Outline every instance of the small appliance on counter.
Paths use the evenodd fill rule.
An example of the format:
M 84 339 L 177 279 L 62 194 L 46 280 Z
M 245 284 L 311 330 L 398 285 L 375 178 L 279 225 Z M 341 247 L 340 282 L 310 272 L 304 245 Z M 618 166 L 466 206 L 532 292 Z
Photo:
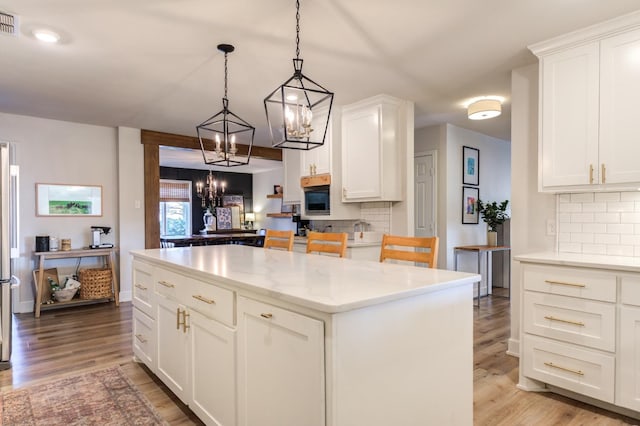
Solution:
M 101 243 L 101 235 L 109 234 L 111 227 L 101 226 L 91 226 L 92 243 L 89 247 L 93 249 L 102 248 L 112 248 L 114 244 L 108 243 Z
M 306 231 L 307 227 L 309 224 L 309 220 L 302 220 L 299 214 L 294 214 L 292 217 L 292 221 L 297 224 L 296 225 L 296 230 L 295 235 L 298 236 L 306 236 Z

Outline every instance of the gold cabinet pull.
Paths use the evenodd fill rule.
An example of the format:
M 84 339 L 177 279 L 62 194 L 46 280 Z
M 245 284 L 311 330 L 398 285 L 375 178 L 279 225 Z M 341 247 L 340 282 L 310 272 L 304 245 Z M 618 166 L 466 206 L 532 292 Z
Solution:
M 181 310 L 178 306 L 177 310 L 176 315 L 177 320 L 176 327 L 179 331 L 180 328 L 180 324 L 181 326 L 180 319 Z
M 559 281 L 549 280 L 545 280 L 546 283 L 554 285 L 560 285 L 573 287 L 584 288 L 587 286 L 584 284 L 572 283 Z
M 266 319 L 271 319 L 273 315 L 270 313 L 261 313 L 260 316 Z
M 602 164 L 601 165 L 601 171 L 602 175 L 601 180 L 604 185 L 606 182 L 606 168 L 604 163 Z
M 175 285 L 170 283 L 163 280 L 159 281 L 158 280 L 158 285 L 159 284 L 166 287 L 171 288 L 175 288 Z
M 208 304 L 215 304 L 215 300 L 206 298 L 204 296 L 198 295 L 192 295 L 193 298 L 200 301 L 204 302 Z
M 190 325 L 187 324 L 187 318 L 191 316 L 189 315 L 191 314 L 187 313 L 186 308 L 183 312 L 183 324 L 182 322 L 183 328 L 183 332 L 186 333 L 188 328 L 190 328 Z
M 580 326 L 582 327 L 586 325 L 583 322 L 568 320 L 558 318 L 551 316 L 544 316 L 544 318 L 549 320 L 552 321 L 560 322 L 575 325 Z
M 143 286 L 139 284 L 135 284 L 135 287 L 142 290 L 147 290 L 147 287 Z
M 589 167 L 589 184 L 593 184 L 594 176 L 594 169 L 593 164 L 590 164 Z
M 146 343 L 147 341 L 144 337 L 144 336 L 140 334 L 136 334 L 135 337 L 142 343 Z
M 572 373 L 580 376 L 584 376 L 584 372 L 580 370 L 576 370 L 561 366 L 553 364 L 552 362 L 545 362 L 544 365 L 553 368 Z

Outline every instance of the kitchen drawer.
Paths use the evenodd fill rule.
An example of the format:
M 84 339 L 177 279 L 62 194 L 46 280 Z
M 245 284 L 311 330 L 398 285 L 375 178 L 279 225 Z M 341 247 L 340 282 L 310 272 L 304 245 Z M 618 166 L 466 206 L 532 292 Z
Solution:
M 595 300 L 611 302 L 616 302 L 616 274 L 590 269 L 584 269 L 556 266 L 524 264 L 523 269 L 523 277 L 524 289 L 528 290 Z
M 523 372 L 524 376 L 610 403 L 614 403 L 615 355 L 587 349 L 566 343 L 562 343 L 536 336 L 525 334 L 523 348 L 525 356 L 523 360 Z
M 155 268 L 154 272 L 155 292 L 164 296 L 172 298 L 176 301 L 183 302 L 180 298 L 184 293 L 188 285 L 190 278 L 166 269 Z
M 185 300 L 186 305 L 193 309 L 210 318 L 221 322 L 229 326 L 234 326 L 235 308 L 234 292 L 230 290 L 219 287 L 215 285 L 191 279 L 188 283 L 187 300 Z
M 551 294 L 526 291 L 524 295 L 523 310 L 523 328 L 525 332 L 603 350 L 615 352 L 616 304 L 595 301 Z
M 154 291 L 153 268 L 151 265 L 137 261 L 133 261 L 133 273 L 132 298 L 134 307 L 138 308 L 143 312 L 152 317 L 154 316 Z
M 621 302 L 624 304 L 631 305 L 640 306 L 640 275 L 621 275 Z
M 133 349 L 134 355 L 155 373 L 156 368 L 155 363 L 156 340 L 155 339 L 155 321 L 150 317 L 134 307 L 133 318 Z

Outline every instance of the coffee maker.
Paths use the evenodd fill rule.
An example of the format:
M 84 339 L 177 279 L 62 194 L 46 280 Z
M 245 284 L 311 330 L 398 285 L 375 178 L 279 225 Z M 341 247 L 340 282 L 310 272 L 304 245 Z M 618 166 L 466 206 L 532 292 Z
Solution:
M 112 248 L 114 244 L 108 243 L 101 243 L 101 235 L 109 234 L 111 227 L 101 226 L 91 226 L 92 243 L 89 247 L 93 249 L 102 248 Z
M 300 215 L 293 215 L 292 217 L 292 221 L 296 223 L 296 231 L 295 235 L 298 236 L 306 236 L 306 228 L 308 224 L 309 226 L 309 220 L 302 220 Z

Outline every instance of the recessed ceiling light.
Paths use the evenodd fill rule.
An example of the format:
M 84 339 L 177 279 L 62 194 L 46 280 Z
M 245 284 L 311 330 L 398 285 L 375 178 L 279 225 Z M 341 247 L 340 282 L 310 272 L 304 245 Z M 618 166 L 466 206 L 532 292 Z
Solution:
M 43 29 L 38 29 L 33 31 L 33 35 L 39 40 L 43 42 L 50 43 L 57 43 L 60 39 L 60 35 L 52 31 Z

